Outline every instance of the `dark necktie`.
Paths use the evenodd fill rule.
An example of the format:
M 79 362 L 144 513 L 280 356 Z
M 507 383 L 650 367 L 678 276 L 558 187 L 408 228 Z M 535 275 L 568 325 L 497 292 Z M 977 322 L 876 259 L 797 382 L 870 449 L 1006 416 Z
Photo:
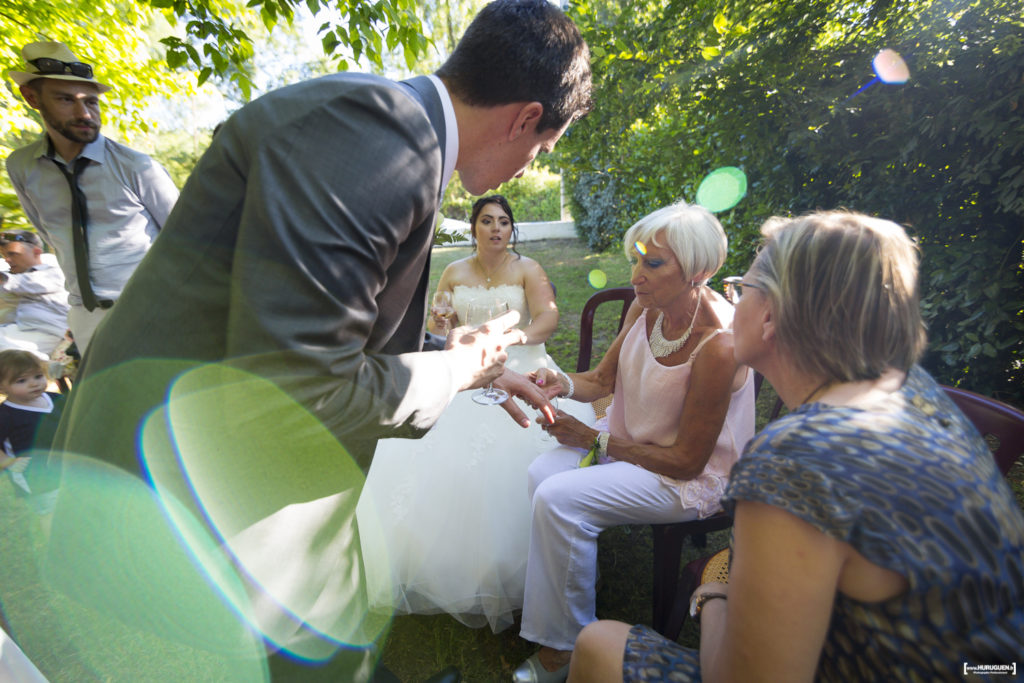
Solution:
M 89 311 L 93 311 L 98 305 L 97 300 L 92 288 L 89 273 L 88 244 L 86 234 L 88 219 L 86 198 L 78 183 L 78 178 L 89 162 L 87 158 L 79 156 L 74 163 L 73 172 L 69 172 L 66 166 L 55 159 L 52 159 L 63 174 L 68 182 L 71 194 L 72 232 L 75 263 L 78 283 L 84 307 Z

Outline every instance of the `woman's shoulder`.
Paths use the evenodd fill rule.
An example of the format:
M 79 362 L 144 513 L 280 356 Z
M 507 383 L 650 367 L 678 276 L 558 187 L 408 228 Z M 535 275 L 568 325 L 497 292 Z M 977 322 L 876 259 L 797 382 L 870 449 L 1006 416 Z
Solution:
M 694 328 L 693 336 L 698 339 L 698 343 L 687 359 L 695 364 L 709 364 L 735 366 L 734 351 L 734 337 L 732 329 L 716 325 L 707 325 Z
M 921 466 L 933 462 L 945 462 L 957 458 L 951 451 L 976 447 L 957 430 L 953 440 L 962 444 L 958 449 L 948 445 L 938 449 L 935 445 L 949 439 L 950 426 L 944 426 L 942 419 L 947 416 L 941 411 L 944 396 L 932 380 L 921 372 L 912 371 L 903 387 L 886 398 L 867 405 L 834 405 L 818 402 L 798 406 L 791 412 L 765 426 L 748 445 L 749 454 L 770 457 L 797 456 L 806 466 L 821 461 L 826 469 L 836 467 L 886 467 L 903 462 Z
M 731 328 L 733 320 L 735 308 L 733 304 L 715 290 L 708 287 L 705 301 L 708 309 L 714 318 L 714 326 L 718 328 Z
M 454 261 L 447 265 L 442 273 L 439 284 L 452 291 L 457 286 L 475 286 L 481 284 L 481 279 L 473 266 L 472 260 L 472 256 Z
M 446 266 L 442 274 L 444 276 L 452 277 L 454 275 L 471 269 L 472 265 L 471 261 L 473 257 L 469 256 L 454 261 Z
M 854 453 L 861 446 L 832 421 L 825 411 L 798 409 L 771 422 L 753 436 L 732 471 L 728 497 L 735 500 L 743 499 L 763 502 L 789 510 L 797 501 L 810 506 L 837 504 L 848 493 L 858 488 L 859 476 L 864 470 L 872 470 L 870 459 L 864 461 L 864 452 Z M 789 499 L 785 492 L 794 486 L 800 493 Z
M 539 262 L 528 256 L 513 253 L 509 263 L 510 269 L 518 273 L 525 278 L 536 275 L 546 275 L 545 271 Z

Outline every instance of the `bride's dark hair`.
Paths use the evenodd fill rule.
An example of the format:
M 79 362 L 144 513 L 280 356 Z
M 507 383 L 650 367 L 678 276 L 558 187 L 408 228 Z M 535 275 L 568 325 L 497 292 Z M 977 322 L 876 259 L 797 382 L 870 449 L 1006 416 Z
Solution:
M 474 248 L 476 248 L 476 242 L 475 225 L 480 213 L 487 204 L 496 204 L 508 215 L 512 228 L 512 237 L 511 244 L 512 250 L 517 256 L 517 258 L 521 258 L 521 254 L 517 251 L 516 247 L 518 242 L 518 228 L 516 224 L 512 210 L 507 200 L 504 196 L 497 194 L 482 197 L 474 202 L 470 216 L 471 236 Z

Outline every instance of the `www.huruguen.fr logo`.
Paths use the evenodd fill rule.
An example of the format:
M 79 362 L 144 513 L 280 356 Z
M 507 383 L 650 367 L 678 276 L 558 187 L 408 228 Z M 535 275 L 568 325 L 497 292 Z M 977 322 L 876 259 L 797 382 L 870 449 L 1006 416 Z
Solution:
M 1015 676 L 1017 673 L 1017 664 L 1016 662 L 1009 664 L 975 664 L 963 663 L 963 674 L 966 675 L 972 674 L 977 675 L 1011 675 Z

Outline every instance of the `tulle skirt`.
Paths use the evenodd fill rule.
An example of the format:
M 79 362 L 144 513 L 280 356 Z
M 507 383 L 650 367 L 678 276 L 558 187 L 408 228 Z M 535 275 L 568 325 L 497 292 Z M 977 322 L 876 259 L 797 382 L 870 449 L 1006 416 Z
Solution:
M 514 613 L 522 608 L 531 515 L 526 476 L 528 464 L 538 455 L 558 445 L 535 424 L 525 429 L 516 424 L 500 406 L 481 406 L 472 401 L 470 392 L 460 392 L 428 434 L 419 440 L 389 439 L 379 441 L 357 512 L 371 606 L 384 612 L 393 608 L 397 614 L 449 613 L 469 627 L 489 625 L 496 633 L 512 625 Z M 507 367 L 522 373 L 541 367 L 557 368 L 542 345 L 511 347 Z M 558 407 L 590 425 L 595 417 L 591 405 L 563 399 Z M 527 415 L 534 417 L 535 410 L 520 403 Z

